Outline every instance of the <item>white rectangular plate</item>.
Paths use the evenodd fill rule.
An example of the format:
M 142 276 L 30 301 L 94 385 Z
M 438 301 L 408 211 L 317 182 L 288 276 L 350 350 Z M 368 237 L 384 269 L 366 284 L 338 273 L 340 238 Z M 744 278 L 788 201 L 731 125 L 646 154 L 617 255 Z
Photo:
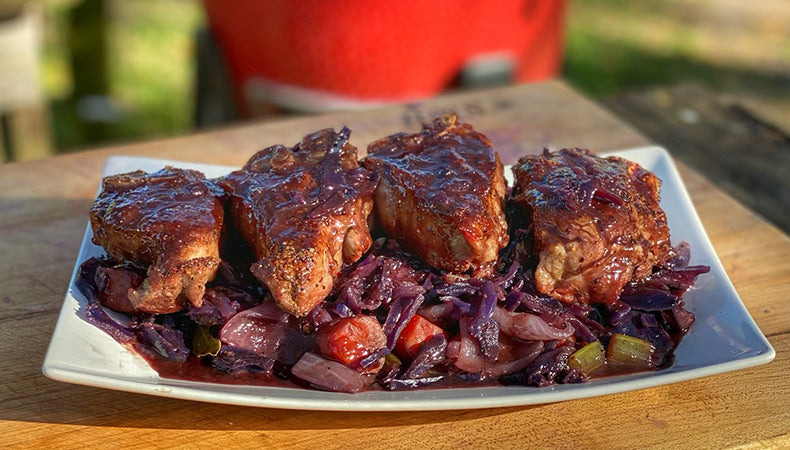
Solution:
M 488 387 L 349 394 L 316 391 L 303 389 L 205 383 L 162 378 L 137 354 L 126 349 L 103 332 L 83 320 L 81 314 L 87 301 L 75 287 L 74 280 L 79 264 L 91 257 L 102 254 L 102 250 L 91 242 L 91 229 L 87 228 L 69 288 L 43 366 L 44 374 L 53 379 L 71 383 L 175 398 L 240 405 L 293 409 L 361 411 L 439 410 L 499 407 L 554 402 L 628 391 L 692 379 L 769 363 L 776 353 L 746 310 L 716 255 L 669 154 L 659 146 L 612 153 L 638 163 L 662 179 L 661 204 L 668 218 L 673 244 L 686 240 L 691 245 L 692 263 L 711 266 L 711 273 L 699 276 L 697 285 L 684 296 L 688 309 L 696 315 L 696 321 L 675 352 L 675 364 L 664 370 L 593 380 L 585 384 L 559 385 L 545 388 L 523 387 Z M 136 170 L 156 171 L 168 164 L 203 171 L 209 178 L 226 174 L 234 168 L 136 157 L 112 157 L 105 163 L 104 176 Z

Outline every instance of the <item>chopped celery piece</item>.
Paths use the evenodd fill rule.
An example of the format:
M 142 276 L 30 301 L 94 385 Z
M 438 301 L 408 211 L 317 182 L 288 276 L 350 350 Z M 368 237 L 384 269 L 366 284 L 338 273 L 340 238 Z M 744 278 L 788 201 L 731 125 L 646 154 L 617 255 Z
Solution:
M 622 334 L 614 333 L 609 342 L 607 350 L 607 359 L 612 362 L 645 368 L 650 368 L 654 366 L 654 358 L 655 348 L 650 342 L 630 336 Z
M 602 366 L 605 361 L 605 353 L 603 345 L 600 341 L 594 341 L 587 344 L 572 354 L 568 360 L 568 365 L 572 368 L 581 370 L 584 374 L 589 375 Z

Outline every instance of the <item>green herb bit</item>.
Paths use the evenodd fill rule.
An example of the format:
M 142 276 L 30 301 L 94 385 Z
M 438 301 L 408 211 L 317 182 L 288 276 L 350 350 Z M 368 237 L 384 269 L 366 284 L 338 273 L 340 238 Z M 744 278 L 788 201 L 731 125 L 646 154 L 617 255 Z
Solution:
M 200 357 L 208 355 L 215 356 L 218 354 L 221 348 L 221 342 L 211 334 L 208 326 L 199 326 L 193 336 L 192 343 L 192 350 L 196 356 Z

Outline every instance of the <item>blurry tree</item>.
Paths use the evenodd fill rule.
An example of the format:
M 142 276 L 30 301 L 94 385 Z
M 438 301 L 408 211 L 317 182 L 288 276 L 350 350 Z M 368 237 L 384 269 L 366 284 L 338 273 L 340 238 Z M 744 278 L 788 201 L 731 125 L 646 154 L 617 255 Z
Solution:
M 72 84 L 72 92 L 69 101 L 70 112 L 76 115 L 75 125 L 82 141 L 90 143 L 103 141 L 108 138 L 107 122 L 111 121 L 112 115 L 107 113 L 110 103 L 107 97 L 110 85 L 107 64 L 108 58 L 106 0 L 82 0 L 69 10 L 68 47 Z

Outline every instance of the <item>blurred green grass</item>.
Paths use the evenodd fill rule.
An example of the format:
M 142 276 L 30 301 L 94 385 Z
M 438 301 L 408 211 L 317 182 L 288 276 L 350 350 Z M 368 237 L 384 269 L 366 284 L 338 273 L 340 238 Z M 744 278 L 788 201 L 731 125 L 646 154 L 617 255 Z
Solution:
M 122 139 L 148 135 L 179 133 L 190 127 L 192 102 L 193 48 L 192 35 L 202 20 L 202 16 L 194 1 L 148 1 L 116 2 L 116 18 L 125 25 L 115 29 L 110 48 L 110 54 L 123 55 L 112 68 L 111 77 L 117 81 L 116 97 L 130 117 L 126 124 L 118 130 Z
M 680 84 L 699 84 L 738 99 L 768 120 L 790 130 L 790 11 L 790 2 L 783 0 L 764 0 L 760 2 L 745 2 L 741 0 L 644 0 L 636 2 L 621 0 L 582 0 L 570 2 L 566 26 L 566 40 L 563 77 L 594 99 L 614 97 L 624 92 L 652 87 L 669 86 Z
M 108 69 L 110 82 L 108 96 L 119 115 L 117 121 L 102 125 L 107 129 L 101 134 L 110 142 L 138 140 L 183 134 L 191 129 L 194 52 L 193 35 L 204 19 L 198 2 L 186 0 L 146 0 L 124 1 L 108 1 L 107 21 Z M 48 5 L 43 79 L 50 102 L 55 145 L 61 152 L 104 143 L 91 141 L 79 132 L 69 99 L 72 89 L 68 63 L 68 52 L 65 36 L 68 32 L 67 13 L 73 2 L 61 1 Z
M 786 30 L 790 29 L 790 1 L 768 0 L 758 3 L 734 0 L 644 0 L 637 2 L 622 0 L 570 0 L 566 23 L 566 45 L 562 76 L 585 93 L 595 98 L 610 96 L 627 90 L 689 82 L 698 83 L 777 105 L 779 114 L 790 110 L 790 90 L 787 85 L 790 66 L 790 43 Z M 156 138 L 183 134 L 192 130 L 194 59 L 194 33 L 204 21 L 199 2 L 188 0 L 108 0 L 109 98 L 119 114 L 118 121 L 105 124 L 100 141 L 81 133 L 69 100 L 71 85 L 64 35 L 67 31 L 67 11 L 77 0 L 50 0 L 46 5 L 46 40 L 43 77 L 50 102 L 55 145 L 60 152 L 114 142 Z

